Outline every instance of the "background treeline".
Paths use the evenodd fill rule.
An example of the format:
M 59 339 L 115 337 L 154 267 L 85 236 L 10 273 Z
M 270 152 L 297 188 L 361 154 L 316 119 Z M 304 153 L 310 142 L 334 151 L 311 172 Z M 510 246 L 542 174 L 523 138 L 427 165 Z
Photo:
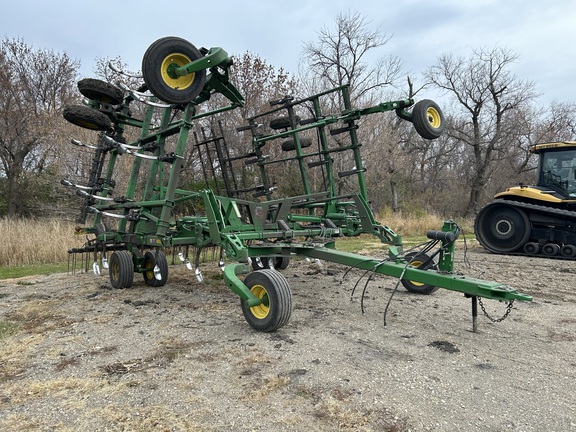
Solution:
M 519 78 L 512 69 L 519 55 L 501 47 L 472 49 L 464 58 L 447 53 L 416 76 L 408 76 L 404 71 L 401 57 L 386 55 L 386 45 L 390 37 L 379 31 L 371 31 L 365 18 L 354 12 L 338 16 L 331 27 L 319 29 L 317 40 L 305 44 L 301 57 L 301 71 L 293 76 L 249 52 L 235 56 L 232 80 L 246 99 L 246 105 L 219 118 L 226 131 L 228 145 L 237 155 L 249 151 L 250 137 L 234 132 L 245 118 L 269 108 L 269 101 L 289 95 L 302 97 L 344 84 L 350 84 L 353 106 L 361 108 L 389 100 L 429 98 L 428 94 L 442 94 L 441 104 L 446 120 L 446 133 L 437 140 L 427 141 L 418 136 L 409 123 L 399 120 L 393 113 L 362 117 L 359 133 L 366 165 L 369 196 L 376 214 L 388 209 L 418 213 L 434 213 L 450 217 L 471 216 L 497 192 L 508 186 L 533 182 L 535 163 L 528 150 L 534 143 L 571 139 L 576 136 L 576 104 L 572 101 L 558 101 L 543 107 L 536 83 Z M 80 64 L 65 53 L 31 47 L 24 40 L 6 38 L 0 42 L 0 217 L 26 217 L 51 216 L 73 221 L 78 217 L 81 199 L 60 185 L 61 178 L 83 178 L 90 169 L 90 154 L 70 145 L 71 137 L 94 145 L 99 134 L 70 125 L 62 118 L 62 110 L 68 104 L 82 103 L 76 87 Z M 142 82 L 117 75 L 106 66 L 109 61 L 126 68 L 121 59 L 99 59 L 93 77 L 115 82 L 121 80 L 136 89 Z M 204 181 L 192 150 L 181 179 L 184 184 L 201 187 Z M 279 164 L 277 177 L 281 179 L 278 195 L 298 193 L 297 179 L 290 181 L 294 173 Z M 341 158 L 335 170 L 352 169 L 351 161 Z M 339 190 L 347 190 L 346 177 L 337 186 Z M 206 109 L 219 101 L 206 102 Z M 380 58 L 368 63 L 367 56 Z M 334 101 L 334 109 L 339 110 L 339 101 Z

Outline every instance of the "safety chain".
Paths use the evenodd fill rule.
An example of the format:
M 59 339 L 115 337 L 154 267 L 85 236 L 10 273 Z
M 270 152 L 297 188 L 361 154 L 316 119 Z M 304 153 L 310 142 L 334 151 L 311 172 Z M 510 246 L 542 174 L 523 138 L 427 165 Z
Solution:
M 487 318 L 492 322 L 496 323 L 504 321 L 509 315 L 512 309 L 514 302 L 515 299 L 513 299 L 508 302 L 506 311 L 502 317 L 498 319 L 493 318 L 488 314 L 480 297 L 478 297 L 478 301 L 482 311 Z

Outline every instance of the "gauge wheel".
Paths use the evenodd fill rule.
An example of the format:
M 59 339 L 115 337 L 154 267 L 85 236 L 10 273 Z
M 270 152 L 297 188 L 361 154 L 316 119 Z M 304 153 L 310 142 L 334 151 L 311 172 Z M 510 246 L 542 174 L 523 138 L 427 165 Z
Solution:
M 251 265 L 253 269 L 253 270 L 257 271 L 258 270 L 262 270 L 268 268 L 270 268 L 268 262 L 269 258 L 267 257 L 252 257 L 251 260 Z
M 244 283 L 251 292 L 258 298 L 262 299 L 262 303 L 256 306 L 251 307 L 247 306 L 245 301 L 241 299 L 241 307 L 245 318 L 248 323 L 254 330 L 262 332 L 271 332 L 276 330 L 283 326 L 289 321 L 292 310 L 292 296 L 290 287 L 285 277 L 280 273 L 274 270 L 268 269 L 252 272 L 245 278 Z
M 145 283 L 150 286 L 157 287 L 165 286 L 168 278 L 168 263 L 164 252 L 160 251 L 149 251 L 145 253 L 144 260 L 144 265 L 145 271 L 142 273 Z
M 412 111 L 412 122 L 418 134 L 425 139 L 436 139 L 441 135 L 445 127 L 445 123 L 443 114 L 439 106 L 432 100 L 425 99 L 416 103 Z
M 279 257 L 274 257 L 268 258 L 267 268 L 272 268 L 269 264 L 275 265 L 273 269 L 280 270 L 285 270 L 290 264 L 290 257 L 288 256 L 281 256 Z
M 269 124 L 270 128 L 275 130 L 282 129 L 290 128 L 291 124 L 290 117 L 286 116 L 282 116 L 284 117 L 279 117 L 272 120 L 271 120 Z M 295 125 L 297 125 L 300 121 L 300 117 L 296 115 L 294 118 Z
M 256 272 L 256 270 L 269 269 L 284 270 L 289 266 L 290 262 L 290 256 L 282 256 L 278 257 L 252 257 L 252 267 Z
M 430 256 L 425 253 L 415 252 L 406 254 L 406 259 L 409 263 L 410 266 L 424 270 L 428 270 L 430 269 L 437 270 L 438 268 L 436 264 L 433 260 L 429 260 Z M 403 278 L 401 281 L 402 285 L 410 292 L 420 294 L 428 295 L 438 290 L 438 287 Z
M 492 252 L 499 253 L 506 253 L 514 251 L 522 247 L 528 239 L 530 234 L 530 223 L 524 211 L 516 208 L 505 205 L 488 205 L 482 209 L 476 218 L 475 223 L 475 231 L 477 239 L 483 247 Z
M 115 105 L 122 103 L 124 95 L 123 91 L 117 87 L 107 82 L 97 79 L 87 78 L 79 81 L 77 85 L 81 94 L 89 99 L 106 104 Z
M 76 125 L 87 129 L 96 130 L 101 130 L 105 131 L 112 130 L 112 124 L 110 118 L 101 112 L 88 106 L 82 105 L 71 105 L 65 107 L 63 111 L 63 117 L 68 121 Z
M 272 258 L 269 260 L 273 260 L 274 266 L 275 269 L 279 270 L 283 270 L 287 268 L 289 266 L 290 262 L 290 257 L 288 256 L 280 256 L 278 257 Z
M 282 141 L 281 147 L 283 151 L 291 151 L 296 150 L 296 144 L 295 140 L 291 139 L 283 142 Z M 312 144 L 312 140 L 308 138 L 300 138 L 299 140 L 301 149 L 302 148 L 306 148 L 311 146 Z
M 132 285 L 134 272 L 134 266 L 131 253 L 127 251 L 116 251 L 110 256 L 109 267 L 110 284 L 115 288 L 128 288 Z
M 160 99 L 170 104 L 182 104 L 190 102 L 200 94 L 206 82 L 206 71 L 203 70 L 179 76 L 175 73 L 176 69 L 203 57 L 199 50 L 192 44 L 184 39 L 176 37 L 164 37 L 151 44 L 144 55 L 142 63 L 143 78 L 149 90 Z

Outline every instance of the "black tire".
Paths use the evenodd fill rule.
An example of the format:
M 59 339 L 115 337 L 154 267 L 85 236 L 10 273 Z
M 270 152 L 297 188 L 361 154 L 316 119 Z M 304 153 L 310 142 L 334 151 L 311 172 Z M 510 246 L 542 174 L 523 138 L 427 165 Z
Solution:
M 251 265 L 252 267 L 255 271 L 264 269 L 269 268 L 268 259 L 270 258 L 266 257 L 252 257 L 251 261 Z
M 288 256 L 283 256 L 279 257 L 275 257 L 273 263 L 274 261 L 274 268 L 278 270 L 283 270 L 287 268 L 289 266 L 290 262 L 290 257 Z
M 410 262 L 410 266 L 425 270 L 433 269 L 438 270 L 437 264 L 432 260 L 429 261 L 429 255 L 418 252 L 414 252 L 406 255 L 406 259 Z M 431 294 L 439 289 L 438 287 L 410 280 L 404 278 L 400 280 L 402 284 L 409 292 L 426 295 Z
M 287 140 L 282 143 L 281 147 L 283 151 L 291 151 L 296 150 L 296 144 L 295 140 L 291 139 Z M 301 148 L 306 148 L 311 146 L 312 144 L 312 140 L 308 138 L 301 138 L 300 141 L 299 139 Z
M 290 118 L 287 116 L 283 116 L 285 117 L 279 117 L 275 119 L 271 120 L 269 124 L 270 128 L 275 130 L 282 129 L 290 128 L 291 126 Z M 294 116 L 295 124 L 297 125 L 300 121 L 300 117 L 298 116 Z
M 178 77 L 169 72 L 171 68 L 183 66 L 202 57 L 200 51 L 191 43 L 181 38 L 175 37 L 164 37 L 151 44 L 144 55 L 142 63 L 142 71 L 145 84 L 152 93 L 160 99 L 170 104 L 185 104 L 196 98 L 204 88 L 206 81 L 206 71 L 204 70 Z
M 153 287 L 160 287 L 166 284 L 168 277 L 168 262 L 164 252 L 160 251 L 155 252 L 153 251 L 149 251 L 145 253 L 144 260 L 144 266 L 146 270 L 142 274 L 146 284 Z M 157 279 L 154 271 L 155 265 L 158 265 L 160 279 Z
M 499 253 L 505 253 L 512 252 L 523 247 L 530 235 L 530 223 L 524 211 L 504 204 L 492 205 L 489 204 L 480 211 L 477 216 L 475 222 L 475 231 L 476 237 L 480 244 L 486 249 L 492 252 Z
M 132 285 L 134 273 L 134 266 L 131 253 L 127 251 L 116 251 L 110 256 L 109 267 L 109 276 L 111 285 L 115 288 L 128 288 Z
M 576 256 L 576 246 L 572 245 L 563 245 L 561 249 L 561 255 L 567 257 L 572 257 Z
M 535 242 L 528 242 L 524 244 L 523 249 L 526 254 L 531 255 L 537 255 L 540 251 L 540 247 L 539 243 Z
M 418 134 L 425 139 L 435 139 L 442 135 L 445 127 L 445 121 L 442 111 L 438 105 L 431 100 L 425 99 L 416 103 L 412 111 L 412 122 Z
M 252 267 L 255 271 L 265 269 L 269 269 L 284 270 L 289 266 L 290 262 L 290 256 L 283 256 L 279 257 L 252 257 Z
M 276 330 L 283 326 L 289 321 L 292 310 L 292 297 L 291 290 L 287 281 L 282 274 L 274 270 L 264 269 L 252 273 L 247 276 L 244 281 L 245 285 L 258 297 L 264 300 L 262 304 L 254 307 L 248 307 L 245 301 L 241 299 L 241 307 L 245 318 L 248 323 L 254 330 L 262 332 L 271 332 Z
M 88 106 L 82 105 L 71 105 L 65 107 L 63 111 L 63 117 L 68 121 L 76 125 L 87 129 L 107 131 L 112 130 L 112 124 L 110 118 L 101 112 Z
M 549 257 L 552 257 L 560 254 L 561 250 L 560 245 L 553 243 L 548 243 L 543 246 L 542 247 L 542 254 Z
M 87 78 L 79 81 L 77 85 L 80 93 L 89 99 L 102 103 L 113 105 L 117 105 L 122 103 L 124 96 L 124 92 L 117 87 L 107 82 L 97 79 Z

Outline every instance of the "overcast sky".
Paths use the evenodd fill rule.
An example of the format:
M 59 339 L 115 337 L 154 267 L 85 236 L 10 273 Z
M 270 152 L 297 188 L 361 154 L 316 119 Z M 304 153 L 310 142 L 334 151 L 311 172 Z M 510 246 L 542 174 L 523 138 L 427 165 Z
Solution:
M 52 0 L 4 1 L 0 17 L 0 35 L 9 38 L 20 38 L 35 48 L 46 48 L 65 53 L 81 62 L 81 76 L 92 76 L 97 58 L 113 58 L 119 56 L 134 72 L 141 68 L 142 55 L 153 41 L 164 36 L 181 36 L 199 47 L 222 46 L 230 55 L 240 55 L 247 51 L 257 54 L 276 68 L 283 68 L 295 75 L 304 43 L 317 41 L 319 30 L 324 27 L 333 29 L 336 15 L 340 13 L 357 12 L 368 19 L 372 30 L 379 28 L 393 39 L 375 54 L 382 56 L 393 55 L 400 57 L 406 70 L 414 77 L 435 63 L 439 55 L 447 52 L 468 57 L 474 48 L 504 47 L 520 56 L 512 71 L 521 78 L 535 82 L 543 104 L 553 101 L 576 103 L 576 37 L 573 30 L 576 20 L 576 2 L 572 0 L 437 0 L 433 1 L 413 0 L 298 0 L 286 1 L 242 0 L 194 1 L 124 0 L 78 1 Z

